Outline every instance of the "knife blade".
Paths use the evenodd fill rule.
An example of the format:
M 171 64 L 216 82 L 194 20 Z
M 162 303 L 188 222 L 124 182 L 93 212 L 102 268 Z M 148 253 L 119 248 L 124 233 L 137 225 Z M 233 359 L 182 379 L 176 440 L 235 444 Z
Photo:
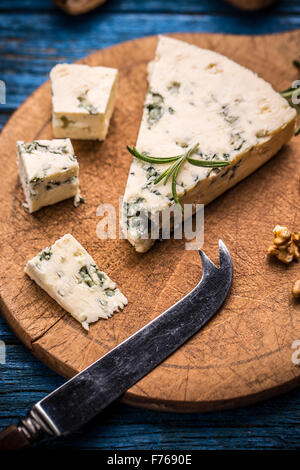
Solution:
M 101 358 L 34 405 L 26 417 L 21 420 L 18 426 L 11 426 L 0 434 L 0 447 L 12 445 L 13 439 L 23 437 L 27 443 L 32 443 L 46 436 L 57 436 L 67 435 L 77 430 L 98 414 L 182 345 L 212 318 L 219 309 L 228 295 L 232 281 L 233 269 L 230 255 L 224 243 L 219 239 L 219 248 L 220 268 L 216 267 L 203 251 L 198 250 L 202 261 L 202 278 L 196 287 L 181 300 L 106 354 Z

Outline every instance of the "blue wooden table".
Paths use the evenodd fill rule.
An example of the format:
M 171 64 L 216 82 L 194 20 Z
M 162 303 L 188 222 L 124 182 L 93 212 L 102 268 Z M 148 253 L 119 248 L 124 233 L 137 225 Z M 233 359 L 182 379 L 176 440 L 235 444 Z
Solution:
M 260 13 L 243 13 L 220 0 L 110 0 L 101 8 L 82 17 L 70 17 L 56 9 L 49 0 L 0 0 L 0 78 L 7 84 L 7 103 L 0 105 L 0 128 L 4 125 L 11 114 L 34 89 L 46 80 L 50 68 L 59 61 L 71 62 L 99 49 L 133 38 L 160 33 L 175 32 L 217 32 L 243 34 L 257 34 L 284 31 L 300 28 L 300 0 L 286 0 Z M 82 432 L 56 443 L 59 447 L 83 449 L 161 449 L 176 450 L 205 449 L 296 449 L 299 445 L 300 389 L 283 396 L 249 408 L 209 414 L 167 414 L 133 408 L 117 403 L 99 417 Z M 65 381 L 38 361 L 19 341 L 0 317 L 0 340 L 6 344 L 6 364 L 0 364 L 0 428 L 4 427 L 26 413 L 31 405 Z

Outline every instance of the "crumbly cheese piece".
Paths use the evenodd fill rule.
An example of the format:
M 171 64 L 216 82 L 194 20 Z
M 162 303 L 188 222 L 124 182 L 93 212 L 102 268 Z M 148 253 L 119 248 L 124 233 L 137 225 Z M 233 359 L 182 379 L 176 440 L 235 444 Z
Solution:
M 207 204 L 254 171 L 272 157 L 293 134 L 295 124 L 296 112 L 269 84 L 252 72 L 216 52 L 205 50 L 181 41 L 166 37 L 160 37 L 154 61 L 149 64 L 149 91 L 146 98 L 144 112 L 136 146 L 139 152 L 143 152 L 156 157 L 166 157 L 181 154 L 199 142 L 199 147 L 192 158 L 210 160 L 227 160 L 231 165 L 218 169 L 197 167 L 185 162 L 180 170 L 177 180 L 177 191 L 182 204 Z M 141 228 L 141 224 L 135 214 L 144 211 L 152 220 L 173 204 L 171 178 L 165 186 L 163 181 L 154 186 L 156 179 L 169 165 L 153 165 L 134 158 L 131 166 L 124 198 L 122 228 L 126 237 L 139 252 L 146 252 L 156 240 L 148 238 Z
M 104 140 L 107 134 L 110 121 L 114 108 L 117 84 L 118 69 L 103 67 L 91 67 L 87 65 L 73 64 L 59 64 L 52 69 L 50 74 L 52 89 L 53 115 L 53 130 L 55 137 L 68 137 L 76 139 L 93 139 Z
M 75 238 L 70 234 L 66 234 L 51 246 L 46 248 L 26 264 L 25 271 L 33 280 L 53 298 L 81 324 L 87 331 L 89 328 L 89 324 L 95 322 L 100 318 L 106 319 L 112 316 L 114 312 L 124 308 L 127 303 L 127 299 L 120 291 L 106 273 L 100 270 L 93 259 Z
M 53 140 L 40 140 L 27 143 L 21 141 L 17 142 L 17 147 L 19 171 L 20 177 L 29 211 L 34 212 L 44 206 L 51 205 L 68 198 L 74 197 L 77 202 L 79 195 L 79 166 L 70 139 L 55 139 Z

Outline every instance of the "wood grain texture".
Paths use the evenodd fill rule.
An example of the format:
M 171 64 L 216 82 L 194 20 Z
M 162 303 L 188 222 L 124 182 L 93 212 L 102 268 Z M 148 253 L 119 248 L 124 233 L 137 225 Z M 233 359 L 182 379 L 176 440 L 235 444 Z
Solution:
M 194 0 L 190 0 L 187 2 L 175 2 L 171 0 L 148 0 L 144 1 L 136 0 L 109 0 L 103 5 L 99 11 L 107 11 L 118 12 L 122 11 L 127 12 L 149 12 L 153 13 L 159 11 L 170 11 L 175 13 L 184 12 L 216 12 L 220 13 L 224 11 L 235 11 L 227 4 L 222 0 Z M 50 11 L 57 10 L 52 0 L 12 0 L 1 0 L 0 10 L 9 11 L 13 7 L 16 11 L 20 10 L 28 12 L 37 10 L 42 11 Z M 286 2 L 292 10 L 296 3 L 297 7 L 297 0 L 287 0 L 282 2 L 286 7 Z
M 188 2 L 181 0 L 173 1 L 175 0 L 108 0 L 105 4 L 100 7 L 99 12 L 107 11 L 114 12 L 148 12 L 152 14 L 156 12 L 170 12 L 177 14 L 181 12 L 186 13 L 190 12 L 205 13 L 209 14 L 216 13 L 220 14 L 225 13 L 229 13 L 232 15 L 240 12 L 232 7 L 223 0 L 189 0 Z M 57 9 L 51 0 L 1 0 L 0 11 L 9 11 L 13 9 L 17 11 L 21 10 L 29 14 L 33 11 L 52 11 Z M 299 0 L 279 0 L 266 12 L 286 12 L 291 14 L 300 11 Z M 254 1 L 262 2 L 266 0 L 251 0 Z
M 47 80 L 49 69 L 59 62 L 78 60 L 96 50 L 138 37 L 173 32 L 203 32 L 241 34 L 263 34 L 300 28 L 300 3 L 281 1 L 266 13 L 245 13 L 227 5 L 223 0 L 205 1 L 193 0 L 189 2 L 167 0 L 165 3 L 160 0 L 143 1 L 129 0 L 111 0 L 98 9 L 84 17 L 84 22 L 81 18 L 71 17 L 58 10 L 50 11 L 44 9 L 50 1 L 36 0 L 36 9 L 32 5 L 32 10 L 21 11 L 22 0 L 14 2 L 17 11 L 0 11 L 0 46 L 1 60 L 0 77 L 7 85 L 7 108 L 11 111 L 17 107 L 31 94 L 33 90 Z M 0 4 L 7 7 L 13 3 L 8 0 Z
M 43 446 L 67 449 L 112 449 L 116 450 L 147 449 L 185 450 L 202 449 L 222 450 L 227 449 L 295 449 L 299 448 L 300 427 L 299 423 L 300 403 L 300 394 L 298 389 L 284 395 L 250 407 L 209 413 L 165 413 L 128 406 L 119 402 L 115 403 L 97 417 L 87 426 L 70 437 L 43 444 Z M 6 342 L 7 356 L 6 365 L 0 364 L 0 388 L 1 392 L 0 409 L 0 425 L 1 429 L 25 415 L 30 407 L 65 381 L 39 361 L 30 351 L 17 341 L 13 333 L 0 316 L 0 338 Z
M 96 8 L 102 5 L 106 0 L 53 0 L 54 4 L 59 8 L 63 10 L 67 13 L 73 15 L 77 15 L 84 14 L 95 9 Z
M 137 255 L 125 240 L 98 241 L 95 232 L 97 223 L 96 208 L 101 201 L 116 204 L 125 187 L 130 158 L 124 150 L 126 143 L 135 143 L 146 88 L 146 64 L 154 55 L 156 39 L 150 37 L 97 52 L 84 61 L 89 64 L 115 66 L 120 69 L 119 96 L 108 139 L 104 143 L 74 142 L 80 165 L 82 191 L 87 203 L 76 210 L 68 200 L 30 216 L 22 206 L 23 198 L 15 163 L 15 141 L 52 137 L 50 92 L 49 83 L 37 90 L 13 116 L 0 135 L 3 164 L 1 198 L 6 201 L 0 216 L 2 242 L 0 251 L 3 262 L 0 271 L 0 290 L 5 317 L 16 332 L 37 356 L 61 374 L 69 376 L 82 369 L 141 327 L 188 292 L 201 277 L 198 254 L 184 250 L 184 241 L 170 241 L 157 244 L 147 255 Z M 273 226 L 278 222 L 297 229 L 296 202 L 299 196 L 299 171 L 297 165 L 298 142 L 295 138 L 278 156 L 245 181 L 207 207 L 205 218 L 205 252 L 217 262 L 217 238 L 222 238 L 230 249 L 235 267 L 235 277 L 231 296 L 219 315 L 198 335 L 124 395 L 128 403 L 161 409 L 192 411 L 231 407 L 243 403 L 249 403 L 299 384 L 300 369 L 291 363 L 291 343 L 300 337 L 299 304 L 294 304 L 289 294 L 291 281 L 297 276 L 297 264 L 289 268 L 267 260 L 265 254 Z M 129 305 L 124 312 L 107 321 L 100 321 L 91 328 L 89 335 L 71 318 L 23 274 L 23 265 L 28 258 L 66 232 L 71 232 L 87 249 L 98 263 L 120 286 L 129 299 Z M 285 87 L 296 75 L 289 63 L 297 54 L 300 41 L 300 32 L 279 35 L 258 37 L 189 34 L 176 36 L 189 42 L 221 52 L 256 71 L 278 88 Z M 244 52 L 252 50 L 251 57 Z M 145 293 L 141 300 L 141 288 Z
M 9 93 L 9 113 L 0 114 L 0 128 L 4 124 L 11 111 L 23 101 L 26 94 L 30 94 L 38 85 L 44 81 L 54 55 L 61 61 L 71 61 L 88 54 L 96 42 L 93 32 L 96 24 L 102 23 L 102 11 L 108 7 L 113 14 L 104 21 L 108 26 L 103 33 L 98 28 L 96 36 L 104 47 L 131 37 L 143 34 L 146 14 L 148 34 L 154 34 L 158 27 L 163 29 L 170 19 L 170 15 L 159 16 L 156 12 L 172 12 L 174 17 L 172 21 L 172 31 L 183 32 L 182 16 L 177 13 L 197 13 L 195 24 L 199 31 L 206 31 L 245 33 L 245 27 L 252 33 L 278 31 L 299 27 L 300 0 L 282 0 L 260 14 L 251 14 L 246 27 L 245 20 L 239 21 L 241 13 L 221 0 L 151 0 L 110 0 L 102 7 L 92 13 L 89 27 L 74 37 L 73 30 L 81 26 L 69 21 L 64 39 L 56 48 L 51 48 L 58 32 L 55 28 L 45 28 L 42 38 L 36 31 L 38 22 L 32 20 L 32 14 L 38 10 L 46 13 L 38 19 L 48 25 L 49 13 L 56 14 L 50 0 L 2 0 L 0 6 L 3 15 L 2 30 L 6 28 L 0 40 L 1 58 L 1 72 L 10 82 L 14 78 L 13 92 Z M 299 389 L 248 408 L 204 414 L 200 413 L 184 414 L 156 412 L 117 403 L 75 436 L 47 445 L 71 449 L 175 449 L 297 449 L 299 445 L 299 426 L 300 394 Z M 0 339 L 7 343 L 7 365 L 0 365 L 0 427 L 6 426 L 25 414 L 33 404 L 62 383 L 63 379 L 35 358 L 29 350 L 20 344 L 4 320 L 0 318 Z M 123 27 L 109 35 L 107 31 L 115 11 L 134 12 L 134 33 L 129 23 L 127 32 Z M 15 28 L 12 34 L 5 26 L 5 15 L 9 24 L 13 24 L 15 14 Z M 17 10 L 22 12 L 28 26 L 21 22 Z M 74 51 L 70 45 L 76 41 Z M 277 16 L 282 13 L 280 22 Z

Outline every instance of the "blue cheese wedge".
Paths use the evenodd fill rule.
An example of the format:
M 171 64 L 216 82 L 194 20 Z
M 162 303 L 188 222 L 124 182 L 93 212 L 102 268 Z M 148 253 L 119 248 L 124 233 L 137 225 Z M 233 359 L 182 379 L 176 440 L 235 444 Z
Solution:
M 87 65 L 73 64 L 58 64 L 51 70 L 50 75 L 52 90 L 53 114 L 53 128 L 54 136 L 59 138 L 64 137 L 68 137 L 76 139 L 93 139 L 104 140 L 107 134 L 111 117 L 114 108 L 117 84 L 118 70 L 113 68 L 103 67 L 91 67 Z
M 268 83 L 246 68 L 213 51 L 202 49 L 184 42 L 166 37 L 160 37 L 154 60 L 149 65 L 148 75 L 149 87 L 136 146 L 138 151 L 156 157 L 167 157 L 179 155 L 199 143 L 198 150 L 193 154 L 192 159 L 229 161 L 230 165 L 222 168 L 212 169 L 194 166 L 185 161 L 177 177 L 177 193 L 182 204 L 207 204 L 246 177 L 273 156 L 293 135 L 295 124 L 296 112 Z M 122 227 L 125 236 L 138 252 L 146 252 L 156 240 L 146 238 L 148 234 L 143 233 L 144 225 L 136 215 L 143 211 L 151 219 L 157 219 L 173 202 L 171 177 L 166 185 L 162 181 L 154 186 L 154 182 L 161 173 L 167 169 L 168 165 L 150 164 L 134 158 L 132 163 L 124 196 Z
M 17 142 L 18 161 L 20 178 L 23 188 L 26 200 L 26 205 L 31 213 L 36 211 L 42 207 L 54 204 L 68 198 L 75 197 L 74 203 L 76 206 L 80 197 L 79 188 L 79 166 L 70 139 L 56 139 L 52 140 L 40 140 L 27 143 L 22 141 Z
M 75 238 L 70 234 L 66 234 L 55 242 L 52 246 L 48 247 L 43 250 L 26 264 L 25 269 L 26 274 L 51 296 L 62 307 L 74 317 L 87 331 L 89 328 L 89 324 L 95 322 L 100 318 L 106 319 L 112 316 L 114 312 L 121 310 L 127 303 L 127 299 L 116 286 L 116 284 L 108 277 L 106 273 L 99 269 L 94 260 Z

